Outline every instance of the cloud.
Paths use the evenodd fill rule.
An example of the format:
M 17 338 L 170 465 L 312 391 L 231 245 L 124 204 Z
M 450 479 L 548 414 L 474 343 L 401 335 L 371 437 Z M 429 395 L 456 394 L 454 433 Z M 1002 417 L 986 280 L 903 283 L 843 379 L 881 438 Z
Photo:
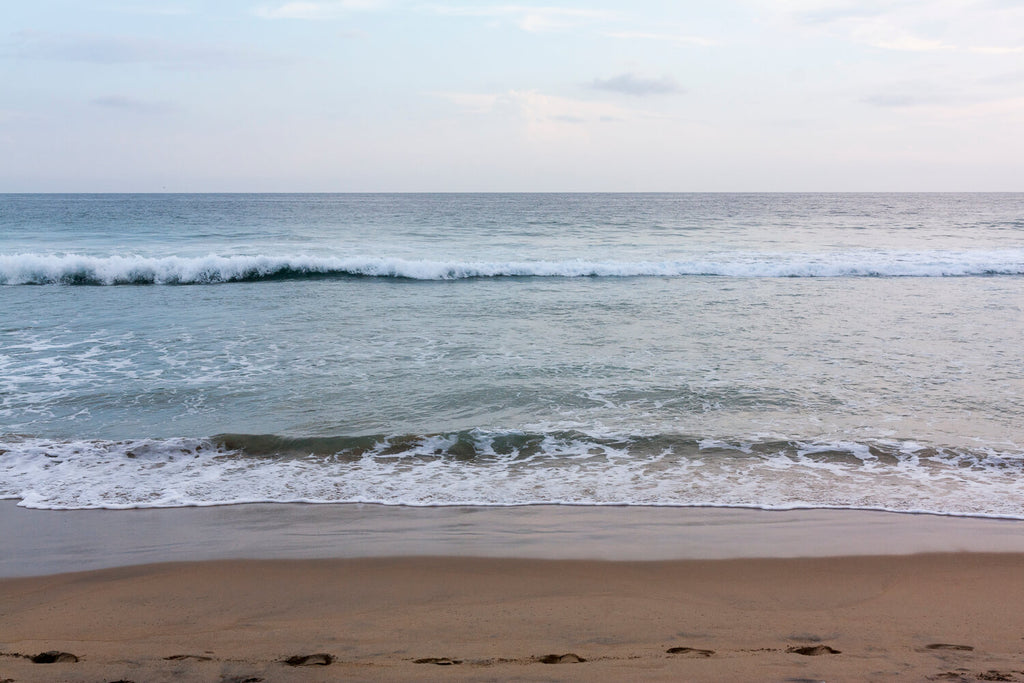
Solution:
M 449 16 L 493 18 L 510 20 L 523 30 L 536 33 L 566 30 L 581 24 L 597 21 L 610 21 L 617 18 L 619 14 L 607 10 L 578 8 L 554 7 L 537 7 L 517 5 L 501 5 L 487 7 L 476 6 L 472 7 L 462 6 L 433 6 L 429 8 L 436 13 Z
M 334 19 L 354 11 L 360 11 L 380 9 L 386 5 L 385 0 L 326 0 L 322 1 L 294 1 L 275 6 L 266 6 L 257 8 L 255 12 L 257 16 L 269 19 L 292 19 L 315 20 Z
M 467 113 L 476 114 L 514 113 L 518 115 L 524 115 L 536 121 L 557 121 L 569 123 L 582 123 L 606 119 L 621 120 L 628 117 L 630 110 L 613 104 L 548 95 L 532 90 L 510 90 L 503 93 L 486 93 L 436 92 L 431 94 L 447 100 Z
M 13 58 L 79 62 L 110 65 L 117 64 L 145 63 L 165 67 L 195 67 L 199 68 L 264 66 L 281 61 L 277 58 L 232 46 L 173 43 L 162 39 L 88 34 L 56 34 L 32 31 L 22 31 L 15 34 L 0 55 Z
M 642 96 L 664 94 L 677 94 L 685 91 L 670 77 L 656 78 L 646 78 L 630 73 L 624 73 L 607 79 L 596 79 L 592 82 L 591 87 L 634 96 Z
M 1007 100 L 1008 93 L 1003 89 L 986 87 L 985 81 L 967 82 L 957 85 L 949 83 L 942 83 L 923 81 L 908 81 L 904 82 L 891 83 L 887 88 L 861 98 L 861 102 L 874 106 L 891 108 L 930 107 L 949 109 L 961 109 L 981 104 Z
M 995 55 L 1010 54 L 1019 54 L 1024 53 L 1024 46 L 1004 47 L 1006 46 L 974 46 L 967 48 L 968 51 L 983 54 L 991 54 Z
M 779 1 L 772 2 L 774 7 L 790 14 L 799 22 L 810 24 L 825 24 L 852 19 L 860 19 L 877 17 L 885 12 L 884 7 L 868 0 L 859 0 L 851 2 L 844 0 L 834 1 L 830 0 L 789 0 Z
M 855 41 L 877 48 L 896 51 L 925 52 L 956 49 L 954 45 L 947 44 L 941 40 L 924 38 L 897 27 L 884 20 L 872 19 L 870 20 L 856 20 L 851 23 L 850 34 Z
M 601 126 L 646 116 L 644 112 L 621 107 L 609 103 L 588 101 L 549 95 L 534 91 L 510 91 L 506 97 L 511 109 L 516 112 L 523 125 L 526 139 L 563 141 L 573 137 L 586 139 L 594 124 Z
M 573 140 L 582 141 L 611 125 L 627 124 L 631 122 L 664 118 L 661 114 L 607 102 L 578 99 L 549 95 L 533 90 L 510 90 L 503 93 L 482 94 L 449 92 L 432 94 L 452 102 L 469 115 L 487 117 L 504 125 L 519 129 L 525 139 L 533 141 L 563 142 Z
M 752 0 L 763 7 L 765 11 L 791 21 L 808 30 L 878 49 L 905 52 L 930 52 L 953 51 L 998 55 L 1024 53 L 1019 34 L 1024 8 L 1019 3 L 994 0 L 862 0 Z
M 717 40 L 699 36 L 668 33 L 657 33 L 633 31 L 621 31 L 619 32 L 608 32 L 604 34 L 605 36 L 618 39 L 635 40 L 643 40 L 658 41 L 709 47 L 722 44 Z

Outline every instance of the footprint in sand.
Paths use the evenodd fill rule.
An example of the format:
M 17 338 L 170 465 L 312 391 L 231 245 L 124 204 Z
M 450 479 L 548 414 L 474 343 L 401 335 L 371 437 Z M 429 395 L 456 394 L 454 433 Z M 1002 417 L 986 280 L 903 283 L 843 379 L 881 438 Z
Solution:
M 423 658 L 414 660 L 414 663 L 419 664 L 432 664 L 444 666 L 455 665 L 461 664 L 463 660 L 459 660 L 443 657 L 431 657 L 427 658 Z
M 787 648 L 787 652 L 808 656 L 816 656 L 828 654 L 839 654 L 842 652 L 825 645 L 818 645 L 814 646 L 794 647 Z
M 550 654 L 536 658 L 538 662 L 548 664 L 577 663 L 587 662 L 588 661 L 572 652 L 560 655 L 556 654 Z
M 48 651 L 27 657 L 34 663 L 48 664 L 51 663 L 69 663 L 78 662 L 79 658 L 75 655 L 71 653 L 56 651 Z
M 940 643 L 934 643 L 926 646 L 925 649 L 932 650 L 942 650 L 965 651 L 974 651 L 974 646 L 956 644 Z
M 295 655 L 284 660 L 284 663 L 290 666 L 326 666 L 331 664 L 334 660 L 332 655 L 324 653 L 317 653 L 306 655 Z
M 1006 672 L 994 670 L 990 670 L 983 672 L 970 673 L 965 670 L 943 672 L 931 677 L 930 680 L 947 680 L 968 683 L 971 681 L 999 681 L 1010 682 L 1020 680 L 1015 677 L 1015 673 L 1024 673 L 1019 671 L 1010 671 Z
M 687 647 L 673 647 L 666 650 L 667 653 L 672 654 L 681 654 L 690 657 L 710 657 L 715 654 L 715 650 L 710 650 Z

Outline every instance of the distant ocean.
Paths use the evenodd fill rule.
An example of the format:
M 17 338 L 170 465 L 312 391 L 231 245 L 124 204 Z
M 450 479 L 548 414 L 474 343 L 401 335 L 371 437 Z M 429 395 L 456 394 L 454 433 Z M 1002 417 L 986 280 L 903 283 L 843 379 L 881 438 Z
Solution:
M 507 506 L 533 503 L 870 509 L 1024 518 L 1024 194 L 198 194 L 194 195 L 0 195 L 0 497 L 50 509 L 200 506 L 258 501 Z

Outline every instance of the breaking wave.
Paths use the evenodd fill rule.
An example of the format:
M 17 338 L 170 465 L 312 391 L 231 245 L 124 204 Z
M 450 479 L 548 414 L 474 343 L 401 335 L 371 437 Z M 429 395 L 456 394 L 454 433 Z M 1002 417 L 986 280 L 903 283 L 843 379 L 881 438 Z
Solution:
M 335 257 L 304 255 L 229 255 L 147 257 L 134 255 L 93 256 L 77 254 L 54 255 L 27 253 L 0 256 L 0 285 L 189 285 L 280 280 L 365 277 L 422 280 L 451 280 L 511 277 L 675 277 L 700 276 L 753 277 L 933 277 L 1024 275 L 1024 249 L 989 251 L 867 251 L 808 253 L 728 253 L 683 260 L 647 261 L 526 260 L 522 261 L 440 261 L 368 256 Z
M 255 502 L 372 503 L 419 506 L 456 505 L 499 506 L 541 504 L 749 507 L 766 509 L 841 508 L 1024 519 L 1020 504 L 1024 494 L 1024 452 L 932 446 L 909 441 L 835 442 L 715 440 L 678 435 L 595 435 L 577 431 L 534 432 L 472 430 L 433 434 L 303 437 L 229 433 L 209 438 L 136 439 L 123 441 L 47 439 L 0 434 L 0 498 L 11 498 L 30 508 L 69 509 L 203 506 Z

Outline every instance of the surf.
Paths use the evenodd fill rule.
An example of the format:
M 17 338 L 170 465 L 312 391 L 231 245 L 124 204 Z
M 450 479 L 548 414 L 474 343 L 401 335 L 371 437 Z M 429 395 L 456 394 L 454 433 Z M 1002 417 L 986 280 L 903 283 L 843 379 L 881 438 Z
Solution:
M 250 255 L 165 256 L 58 254 L 25 253 L 0 256 L 0 285 L 114 286 L 119 285 L 203 285 L 284 280 L 365 278 L 438 281 L 504 278 L 551 278 L 724 277 L 747 278 L 910 277 L 1024 276 L 1024 249 L 974 251 L 857 251 L 810 253 L 726 253 L 663 261 L 569 260 L 422 260 L 383 256 Z

